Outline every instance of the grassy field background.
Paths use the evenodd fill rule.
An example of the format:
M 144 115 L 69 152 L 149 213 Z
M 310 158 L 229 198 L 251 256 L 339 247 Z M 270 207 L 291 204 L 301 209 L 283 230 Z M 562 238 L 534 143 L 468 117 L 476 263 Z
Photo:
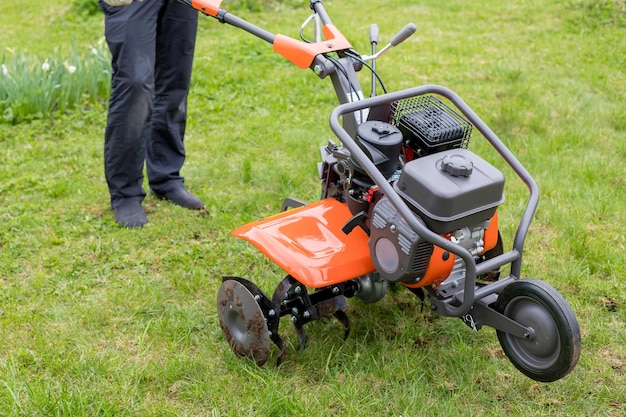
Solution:
M 308 324 L 309 344 L 304 353 L 297 355 L 295 334 L 286 324 L 283 331 L 289 342 L 286 363 L 259 368 L 231 353 L 219 328 L 214 301 L 223 275 L 245 276 L 270 293 L 284 274 L 251 246 L 228 235 L 236 226 L 278 211 L 285 196 L 312 202 L 319 197 L 318 148 L 332 138 L 327 118 L 336 103 L 330 83 L 288 63 L 263 42 L 205 16 L 200 19 L 187 140 L 186 184 L 207 203 L 208 213 L 187 211 L 149 196 L 144 202 L 150 223 L 139 231 L 118 228 L 110 211 L 102 166 L 102 140 L 106 115 L 106 99 L 87 99 L 76 106 L 17 120 L 4 111 L 0 129 L 0 416 L 371 416 L 501 415 L 626 416 L 626 43 L 626 9 L 623 1 L 600 0 L 438 1 L 433 0 L 373 2 L 348 0 L 325 2 L 332 19 L 358 50 L 368 54 L 367 29 L 376 22 L 385 40 L 410 20 L 418 27 L 416 35 L 378 61 L 378 69 L 390 91 L 433 82 L 453 88 L 486 121 L 534 176 L 543 192 L 524 255 L 523 276 L 543 279 L 561 292 L 573 308 L 581 326 L 583 348 L 579 364 L 569 376 L 552 384 L 538 384 L 519 373 L 506 359 L 491 328 L 473 334 L 460 320 L 432 317 L 408 291 L 394 292 L 372 306 L 349 300 L 354 331 L 344 343 L 341 330 L 333 321 Z M 48 58 L 62 63 L 102 46 L 102 16 L 88 13 L 93 2 L 46 0 L 34 3 L 4 0 L 0 6 L 0 58 L 8 71 L 20 53 L 37 66 Z M 304 1 L 224 1 L 225 8 L 269 30 L 296 37 L 309 8 Z M 527 192 L 479 139 L 471 146 L 507 174 L 507 201 L 501 208 L 501 225 L 507 248 Z

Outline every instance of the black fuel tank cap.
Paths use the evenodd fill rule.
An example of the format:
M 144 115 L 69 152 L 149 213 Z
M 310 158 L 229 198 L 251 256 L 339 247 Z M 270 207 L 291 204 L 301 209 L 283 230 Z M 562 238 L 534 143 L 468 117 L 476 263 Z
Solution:
M 470 176 L 473 170 L 473 164 L 471 160 L 462 155 L 456 154 L 446 155 L 441 162 L 443 171 L 455 177 L 465 176 L 466 177 Z

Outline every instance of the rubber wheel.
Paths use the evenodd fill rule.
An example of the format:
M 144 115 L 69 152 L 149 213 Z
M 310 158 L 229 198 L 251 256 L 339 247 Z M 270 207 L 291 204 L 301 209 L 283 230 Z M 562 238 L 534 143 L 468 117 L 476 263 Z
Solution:
M 268 360 L 270 349 L 270 341 L 268 329 L 262 310 L 252 294 L 243 284 L 235 280 L 227 280 L 222 283 L 217 296 L 217 308 L 220 325 L 231 348 L 236 354 L 252 359 L 260 366 L 264 365 Z
M 523 338 L 498 330 L 497 335 L 503 351 L 516 368 L 531 379 L 542 382 L 552 382 L 564 377 L 575 367 L 580 355 L 581 347 L 581 338 L 579 326 L 572 310 L 563 297 L 553 287 L 539 280 L 526 279 L 514 282 L 503 289 L 496 302 L 496 309 L 511 319 L 531 329 L 534 336 Z

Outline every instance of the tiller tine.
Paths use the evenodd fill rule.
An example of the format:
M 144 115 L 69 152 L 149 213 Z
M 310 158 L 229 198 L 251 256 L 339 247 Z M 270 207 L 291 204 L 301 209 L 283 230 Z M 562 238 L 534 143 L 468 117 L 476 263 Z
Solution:
M 232 277 L 224 277 L 217 296 L 217 308 L 220 325 L 232 350 L 239 355 L 249 357 L 260 366 L 264 365 L 269 357 L 270 347 L 270 335 L 265 318 L 265 312 L 268 308 L 269 300 L 258 287 L 249 281 L 242 278 Z
M 302 326 L 296 325 L 294 324 L 299 343 L 298 350 L 299 353 L 302 353 L 306 347 L 307 341 L 307 337 L 305 332 Z
M 295 328 L 299 343 L 299 353 L 306 349 L 307 337 L 303 327 L 307 323 L 332 315 L 344 326 L 344 340 L 349 336 L 351 325 L 349 316 L 342 310 L 348 306 L 345 296 L 354 296 L 355 286 L 346 283 L 319 289 L 309 293 L 306 287 L 290 275 L 285 277 L 277 286 L 271 299 L 264 294 L 255 284 L 243 278 L 226 276 L 218 292 L 217 306 L 220 325 L 231 348 L 237 354 L 254 360 L 261 367 L 268 361 L 270 350 L 270 339 L 278 348 L 277 366 L 281 364 L 285 357 L 286 345 L 278 330 L 280 317 L 291 314 L 291 320 Z
M 344 294 L 353 294 L 354 288 L 344 288 L 344 285 L 340 285 L 318 289 L 309 294 L 305 286 L 291 276 L 287 276 L 278 285 L 272 298 L 272 304 L 277 310 L 280 305 L 280 316 L 290 314 L 298 337 L 300 353 L 305 349 L 307 342 L 307 337 L 303 326 L 307 323 L 333 314 L 344 327 L 344 340 L 348 337 L 351 327 L 349 318 L 343 309 L 347 307 L 347 303 Z
M 308 298 L 306 287 L 301 284 L 291 276 L 286 276 L 277 286 L 274 292 L 271 302 L 276 311 L 280 311 L 280 316 L 291 314 L 292 316 L 291 320 L 295 328 L 299 343 L 298 351 L 302 352 L 306 346 L 307 338 L 303 328 L 304 322 L 297 319 L 300 312 L 300 306 L 306 305 Z M 278 319 L 275 324 L 278 329 Z M 306 313 L 307 316 L 311 313 Z
M 351 327 L 351 322 L 349 317 L 343 310 L 339 310 L 334 313 L 334 317 L 343 325 L 344 329 L 344 340 L 348 340 L 347 339 L 350 333 Z
M 421 308 L 420 312 L 423 312 L 426 299 L 426 295 L 423 289 L 424 288 L 416 288 L 407 286 L 406 288 L 412 293 L 417 296 L 421 303 Z
M 286 346 L 282 337 L 279 333 L 275 333 L 271 338 L 272 341 L 276 344 L 279 349 L 279 353 L 277 357 L 277 366 L 280 366 L 283 362 L 286 350 Z

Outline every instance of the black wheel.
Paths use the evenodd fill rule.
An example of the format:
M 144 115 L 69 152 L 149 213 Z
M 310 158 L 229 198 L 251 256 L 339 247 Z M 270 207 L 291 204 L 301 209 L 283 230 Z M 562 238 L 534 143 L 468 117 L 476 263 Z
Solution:
M 264 365 L 268 359 L 270 348 L 270 341 L 268 329 L 263 313 L 257 301 L 250 291 L 240 282 L 228 279 L 223 282 L 218 292 L 217 301 L 217 308 L 220 325 L 229 344 L 233 351 L 239 355 L 252 359 L 260 366 Z
M 504 289 L 497 299 L 496 308 L 505 315 L 520 324 L 531 329 L 529 338 L 521 338 L 502 331 L 496 331 L 499 341 L 505 354 L 516 368 L 531 379 L 542 382 L 552 382 L 564 377 L 574 368 L 580 356 L 581 338 L 579 326 L 572 310 L 565 300 L 553 287 L 539 280 L 527 279 L 513 282 Z

